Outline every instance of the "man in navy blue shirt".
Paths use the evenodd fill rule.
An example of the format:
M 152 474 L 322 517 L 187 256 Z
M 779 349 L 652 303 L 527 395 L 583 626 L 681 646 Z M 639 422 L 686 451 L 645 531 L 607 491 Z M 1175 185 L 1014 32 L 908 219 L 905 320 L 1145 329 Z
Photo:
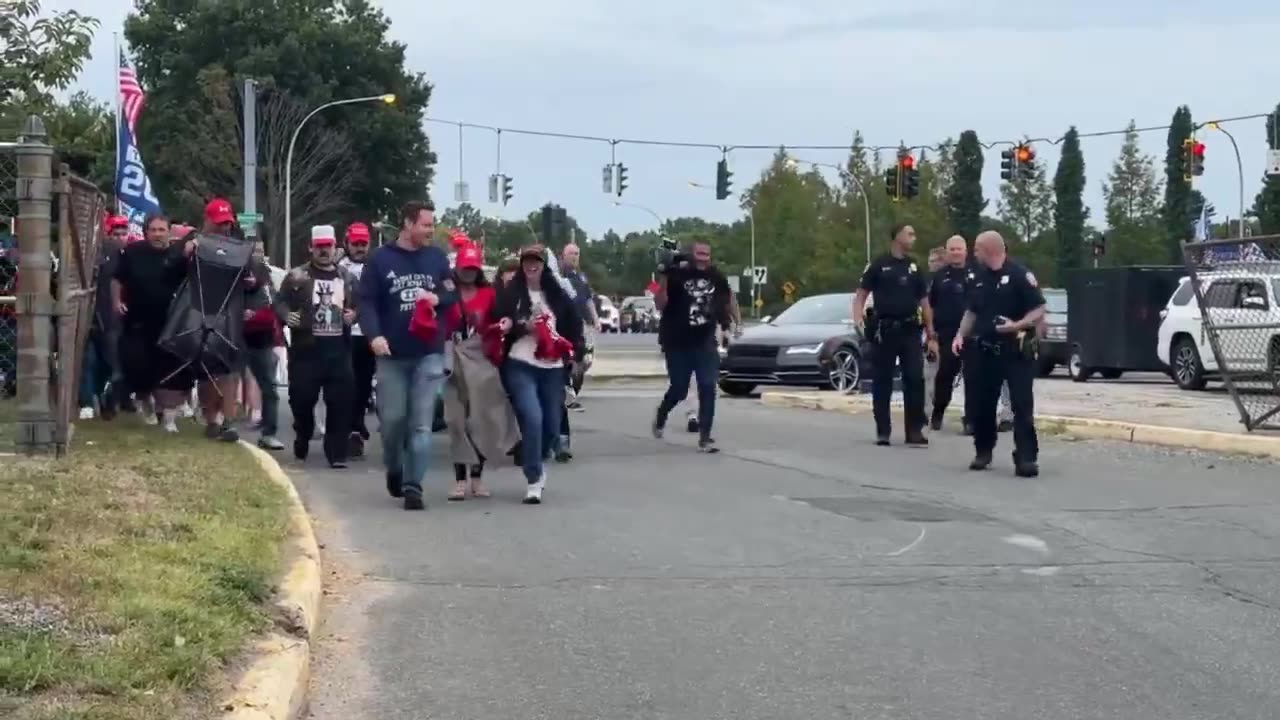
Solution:
M 400 231 L 395 243 L 378 248 L 368 257 L 359 285 L 358 321 L 376 359 L 377 394 L 388 492 L 394 497 L 403 497 L 405 510 L 424 510 L 422 483 L 429 459 L 434 405 L 444 379 L 444 335 L 442 331 L 429 341 L 423 341 L 409 332 L 410 321 L 419 298 L 434 306 L 438 318 L 456 299 L 450 276 L 451 269 L 446 253 L 431 244 L 434 233 L 434 206 L 417 201 L 407 204 L 400 212 Z

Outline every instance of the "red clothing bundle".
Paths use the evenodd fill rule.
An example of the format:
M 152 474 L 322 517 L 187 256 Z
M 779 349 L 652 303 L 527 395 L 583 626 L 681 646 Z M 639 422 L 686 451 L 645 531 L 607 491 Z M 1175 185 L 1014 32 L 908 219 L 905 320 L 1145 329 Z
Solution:
M 572 355 L 573 351 L 573 343 L 556 332 L 551 325 L 548 316 L 542 314 L 535 323 L 536 344 L 535 355 L 540 360 L 559 360 Z
M 466 332 L 468 328 L 481 334 L 484 354 L 495 366 L 500 365 L 503 359 L 503 336 L 497 325 L 490 322 L 491 313 L 496 302 L 496 291 L 491 287 L 479 287 L 470 299 L 463 299 L 460 294 L 459 301 L 452 306 L 446 322 L 447 331 L 451 335 L 457 332 Z

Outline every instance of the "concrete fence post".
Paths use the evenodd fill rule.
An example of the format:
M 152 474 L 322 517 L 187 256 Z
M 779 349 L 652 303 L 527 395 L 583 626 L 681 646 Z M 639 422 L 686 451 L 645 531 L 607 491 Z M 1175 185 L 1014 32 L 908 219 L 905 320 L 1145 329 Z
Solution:
M 17 292 L 17 391 L 18 411 L 17 444 L 19 452 L 29 455 L 56 454 L 54 413 L 51 389 L 51 352 L 54 328 L 55 305 L 51 291 L 52 274 L 51 223 L 53 188 L 53 148 L 48 145 L 45 125 L 39 117 L 31 116 L 26 120 L 15 151 L 18 174 L 17 180 L 19 272 Z

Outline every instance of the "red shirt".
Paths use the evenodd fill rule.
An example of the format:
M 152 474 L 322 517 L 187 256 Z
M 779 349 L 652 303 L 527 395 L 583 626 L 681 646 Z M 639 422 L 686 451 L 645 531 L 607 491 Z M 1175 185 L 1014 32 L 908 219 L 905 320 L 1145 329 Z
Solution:
M 496 293 L 493 287 L 478 287 L 470 299 L 463 299 L 459 293 L 459 301 L 450 307 L 446 321 L 446 330 L 449 335 L 461 332 L 468 336 L 477 332 L 482 334 L 485 355 L 496 365 L 501 363 L 503 355 L 503 344 L 501 334 L 490 330 L 493 324 L 491 316 L 496 300 Z

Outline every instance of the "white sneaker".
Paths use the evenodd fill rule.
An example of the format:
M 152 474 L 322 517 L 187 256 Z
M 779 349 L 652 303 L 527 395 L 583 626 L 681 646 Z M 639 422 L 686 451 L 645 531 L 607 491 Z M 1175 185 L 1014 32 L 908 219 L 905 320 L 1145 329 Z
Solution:
M 179 432 L 176 421 L 176 412 L 172 410 L 165 410 L 163 413 L 162 430 L 166 433 L 175 434 Z
M 194 407 L 188 402 L 184 402 L 180 407 L 180 413 L 182 418 L 187 419 L 194 417 L 195 413 Z
M 94 408 L 90 407 L 82 407 L 79 412 L 79 420 L 91 420 L 95 418 L 95 413 Z
M 154 403 L 150 401 L 139 402 L 138 411 L 145 425 L 152 426 L 159 424 L 156 409 Z
M 523 504 L 541 504 L 547 477 L 545 471 L 537 482 L 528 485 Z

